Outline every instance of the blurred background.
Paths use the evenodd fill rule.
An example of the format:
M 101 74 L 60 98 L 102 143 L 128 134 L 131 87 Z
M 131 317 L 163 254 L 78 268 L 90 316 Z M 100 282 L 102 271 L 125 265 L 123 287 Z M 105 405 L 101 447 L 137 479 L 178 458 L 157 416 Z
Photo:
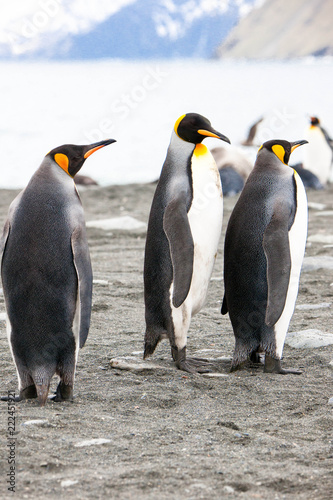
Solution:
M 333 31 L 331 27 L 333 16 L 333 2 L 328 0 L 100 0 L 11 0 L 0 5 L 0 118 L 1 139 L 0 188 L 24 187 L 48 151 L 64 143 L 87 144 L 110 137 L 117 140 L 116 144 L 102 150 L 88 160 L 80 173 L 93 177 L 101 185 L 152 181 L 158 177 L 165 157 L 173 125 L 178 117 L 187 112 L 198 112 L 207 117 L 215 128 L 229 137 L 233 145 L 252 161 L 261 142 L 273 138 L 295 140 L 303 139 L 310 122 L 310 116 L 317 116 L 329 134 L 333 135 Z M 242 145 L 252 124 L 260 120 L 251 147 Z M 294 153 L 294 162 L 302 162 L 302 147 Z M 206 145 L 212 148 L 221 144 L 207 138 Z

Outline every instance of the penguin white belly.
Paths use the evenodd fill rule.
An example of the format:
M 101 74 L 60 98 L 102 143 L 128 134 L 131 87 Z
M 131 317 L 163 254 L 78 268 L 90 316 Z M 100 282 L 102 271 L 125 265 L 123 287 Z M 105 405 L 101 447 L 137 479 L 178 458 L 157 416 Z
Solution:
M 281 315 L 274 327 L 276 342 L 276 353 L 281 359 L 283 350 L 285 339 L 291 318 L 294 311 L 296 301 L 298 292 L 300 275 L 304 254 L 307 235 L 307 221 L 308 217 L 307 198 L 304 186 L 296 171 L 294 174 L 296 184 L 297 200 L 296 212 L 294 222 L 289 232 L 289 244 L 291 260 L 291 266 L 290 277 L 285 306 Z
M 325 185 L 329 179 L 332 159 L 332 152 L 321 130 L 317 127 L 311 127 L 307 133 L 305 138 L 310 142 L 304 150 L 303 166 L 317 176 L 322 184 Z
M 192 280 L 190 290 L 187 298 L 185 302 L 187 303 L 192 315 L 198 312 L 204 304 L 206 298 L 208 287 L 216 257 L 222 226 L 223 204 L 222 190 L 220 176 L 214 160 L 208 149 L 203 144 L 198 144 L 195 149 L 192 158 L 193 200 L 188 216 L 194 244 L 194 256 Z

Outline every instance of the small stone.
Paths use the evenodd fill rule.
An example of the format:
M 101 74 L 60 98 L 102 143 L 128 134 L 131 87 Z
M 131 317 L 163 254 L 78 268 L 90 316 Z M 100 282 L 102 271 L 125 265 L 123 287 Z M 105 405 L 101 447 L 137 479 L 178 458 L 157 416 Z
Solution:
M 226 493 L 233 494 L 235 492 L 234 488 L 230 487 L 232 486 L 227 485 L 223 487 L 223 491 Z
M 300 304 L 296 306 L 296 309 L 303 310 L 312 310 L 331 307 L 331 303 L 327 303 L 322 302 L 324 303 L 314 304 Z
M 332 397 L 328 400 L 328 404 L 333 406 L 333 397 Z
M 84 440 L 79 442 L 73 445 L 76 447 L 85 447 L 99 445 L 100 445 L 112 442 L 111 441 L 110 439 L 100 438 L 94 438 L 96 439 Z
M 213 372 L 212 373 L 208 372 L 209 373 L 203 373 L 202 375 L 209 378 L 219 378 L 228 377 L 228 374 L 221 373 L 217 373 Z
M 109 282 L 106 280 L 102 280 L 96 279 L 94 280 L 93 281 L 93 285 L 108 286 Z
M 303 261 L 302 272 L 308 272 L 315 271 L 320 269 L 324 269 L 333 270 L 333 257 L 331 256 L 312 256 L 310 257 L 305 257 Z
M 319 330 L 315 329 L 309 329 L 296 332 L 288 332 L 286 339 L 286 343 L 290 346 L 294 348 L 316 348 L 325 346 L 333 344 L 333 334 L 325 333 Z
M 328 244 L 332 244 L 333 242 L 333 235 L 323 234 L 315 234 L 308 237 L 307 241 L 312 242 L 323 243 Z
M 129 357 L 130 356 L 122 358 L 114 358 L 110 360 L 111 368 L 128 371 L 135 371 L 137 372 L 151 370 L 172 370 L 172 368 L 164 366 L 163 367 L 150 362 L 144 362 L 138 363 L 137 358 Z
M 321 203 L 312 202 L 308 202 L 308 208 L 311 209 L 323 211 L 326 207 L 326 205 Z
M 314 214 L 317 216 L 333 216 L 333 212 L 332 210 L 329 210 L 325 211 L 321 211 L 317 213 Z
M 135 230 L 146 230 L 147 226 L 146 223 L 140 221 L 130 216 L 123 216 L 121 217 L 106 219 L 88 221 L 85 226 L 95 228 L 106 230 L 124 230 L 128 231 Z
M 68 479 L 69 480 L 65 480 L 61 481 L 61 487 L 65 487 L 63 488 L 69 487 L 78 483 L 78 480 L 74 480 Z
M 0 321 L 6 321 L 6 314 L 5 312 L 1 312 L 0 315 Z
M 23 426 L 34 426 L 47 427 L 51 427 L 51 424 L 49 424 L 48 420 L 36 419 L 34 420 L 30 420 L 26 421 L 21 424 Z

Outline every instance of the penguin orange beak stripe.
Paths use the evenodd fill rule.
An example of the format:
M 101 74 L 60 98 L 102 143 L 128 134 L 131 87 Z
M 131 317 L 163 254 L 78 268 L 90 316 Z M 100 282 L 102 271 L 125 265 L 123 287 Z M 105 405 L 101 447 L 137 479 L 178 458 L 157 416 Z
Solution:
M 214 132 L 202 129 L 199 129 L 197 132 L 201 135 L 202 135 L 219 139 L 223 140 L 226 142 L 230 143 L 230 140 L 225 136 L 219 133 Z
M 86 146 L 87 150 L 88 149 L 84 155 L 84 159 L 88 158 L 90 155 L 101 148 L 102 148 L 112 143 L 116 142 L 116 140 L 114 139 L 108 139 Z
M 105 146 L 104 144 L 93 148 L 89 150 L 84 154 L 84 158 L 86 159 L 87 158 L 96 151 L 104 147 Z
M 301 141 L 296 141 L 292 143 L 291 152 L 293 152 L 296 148 L 300 146 L 308 143 L 308 141 L 306 140 L 299 140 Z

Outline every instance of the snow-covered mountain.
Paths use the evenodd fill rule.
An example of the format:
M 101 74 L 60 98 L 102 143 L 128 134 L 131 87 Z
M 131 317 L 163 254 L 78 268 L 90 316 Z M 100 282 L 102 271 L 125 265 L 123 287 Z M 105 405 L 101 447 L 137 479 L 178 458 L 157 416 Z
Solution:
M 259 0 L 105 0 L 100 3 L 86 0 L 71 0 L 65 3 L 61 0 L 40 0 L 34 7 L 38 10 L 32 10 L 21 20 L 17 19 L 3 27 L 0 36 L 0 58 L 17 58 L 90 59 L 111 57 L 123 58 L 213 57 L 218 46 L 226 37 L 231 29 L 251 10 Z

